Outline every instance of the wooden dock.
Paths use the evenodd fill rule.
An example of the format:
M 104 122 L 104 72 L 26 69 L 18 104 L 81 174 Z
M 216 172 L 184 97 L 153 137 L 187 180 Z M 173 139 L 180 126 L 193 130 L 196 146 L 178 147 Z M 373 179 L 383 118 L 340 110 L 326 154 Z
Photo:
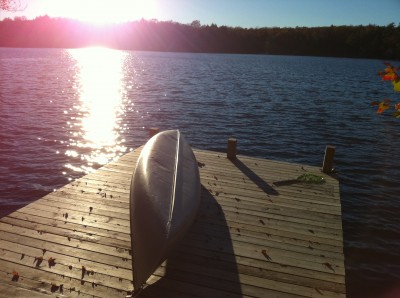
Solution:
M 338 180 L 321 173 L 320 168 L 242 156 L 231 162 L 224 153 L 195 150 L 201 175 L 202 191 L 201 205 L 196 222 L 181 244 L 164 264 L 157 269 L 140 297 L 346 297 L 340 193 Z M 129 215 L 129 193 L 130 181 L 141 147 L 113 162 L 0 219 L 0 297 L 124 297 L 132 289 L 130 224 Z M 305 173 L 314 173 L 325 176 L 326 184 L 300 183 L 292 180 Z

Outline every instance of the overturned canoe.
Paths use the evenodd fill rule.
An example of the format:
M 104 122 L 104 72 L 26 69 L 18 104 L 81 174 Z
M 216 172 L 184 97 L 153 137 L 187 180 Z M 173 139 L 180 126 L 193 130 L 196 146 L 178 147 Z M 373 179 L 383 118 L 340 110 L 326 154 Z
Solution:
M 133 283 L 135 292 L 140 289 L 149 277 L 166 258 L 191 225 L 195 217 L 200 201 L 200 180 L 197 162 L 190 146 L 178 130 L 170 130 L 159 133 L 151 138 L 143 148 L 138 160 L 132 179 L 130 193 L 130 204 L 131 224 Z

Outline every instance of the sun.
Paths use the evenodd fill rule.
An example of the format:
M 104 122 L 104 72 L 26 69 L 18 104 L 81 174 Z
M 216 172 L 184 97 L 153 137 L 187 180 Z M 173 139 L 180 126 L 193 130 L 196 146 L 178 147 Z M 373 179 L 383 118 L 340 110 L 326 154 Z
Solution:
M 57 14 L 64 17 L 76 19 L 86 22 L 97 24 L 119 23 L 128 21 L 137 20 L 142 18 L 149 19 L 154 18 L 157 6 L 155 0 L 84 0 L 56 1 L 52 0 L 58 3 L 57 9 L 59 10 Z

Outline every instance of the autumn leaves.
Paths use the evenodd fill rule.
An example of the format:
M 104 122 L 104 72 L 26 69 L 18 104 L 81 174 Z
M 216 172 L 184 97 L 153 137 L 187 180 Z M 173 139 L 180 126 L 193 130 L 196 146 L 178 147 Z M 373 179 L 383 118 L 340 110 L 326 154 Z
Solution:
M 79 285 L 88 284 L 97 285 L 97 280 L 99 269 L 97 263 L 93 262 L 90 256 L 91 251 L 84 251 L 83 257 L 79 252 L 83 251 L 77 247 L 82 244 L 85 248 L 90 248 L 92 237 L 85 236 L 95 232 L 91 230 L 84 228 L 84 224 L 77 225 L 83 213 L 74 214 L 70 208 L 69 213 L 62 212 L 51 214 L 57 219 L 51 221 L 42 219 L 43 223 L 35 222 L 30 222 L 34 218 L 23 217 L 27 221 L 21 222 L 23 227 L 16 225 L 10 225 L 10 230 L 16 234 L 13 239 L 17 242 L 11 242 L 9 243 L 6 257 L 1 258 L 8 263 L 8 267 L 2 271 L 7 271 L 7 279 L 12 282 L 15 282 L 15 287 L 22 288 L 28 284 L 32 285 L 37 278 L 41 279 L 42 283 L 38 286 L 47 292 L 61 292 L 64 288 L 67 289 L 75 287 L 79 290 Z M 90 206 L 86 206 L 89 216 L 84 216 L 89 218 L 95 208 Z M 21 241 L 16 241 L 19 232 L 23 236 Z M 63 282 L 65 277 L 69 277 L 68 283 Z M 84 240 L 90 240 L 89 243 L 81 244 Z M 11 245 L 17 243 L 15 251 Z M 88 287 L 91 291 L 90 286 L 85 286 L 85 292 Z M 16 219 L 14 219 L 13 223 L 16 223 Z M 89 220 L 85 218 L 85 223 Z M 64 224 L 67 220 L 69 224 Z M 47 227 L 43 224 L 47 222 Z M 84 261 L 81 263 L 82 256 Z
M 395 67 L 389 63 L 383 63 L 387 66 L 386 67 L 383 71 L 379 71 L 378 73 L 381 77 L 383 81 L 391 81 L 392 84 L 395 92 L 400 92 L 400 78 L 396 71 L 400 70 L 400 67 Z M 371 103 L 371 105 L 376 106 L 378 106 L 377 114 L 381 114 L 392 107 L 391 102 L 391 100 L 387 99 L 382 100 L 384 101 L 378 102 L 380 101 L 375 101 Z M 393 105 L 394 110 L 393 116 L 397 118 L 400 118 L 400 103 L 398 103 Z

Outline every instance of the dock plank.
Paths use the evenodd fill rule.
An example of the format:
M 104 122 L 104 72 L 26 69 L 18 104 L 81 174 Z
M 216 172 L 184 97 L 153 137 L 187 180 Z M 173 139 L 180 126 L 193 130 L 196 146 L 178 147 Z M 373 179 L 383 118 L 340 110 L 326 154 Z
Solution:
M 336 179 L 324 174 L 316 167 L 237 155 L 236 161 L 231 161 L 222 153 L 195 149 L 195 154 L 198 161 L 202 186 L 202 196 L 199 213 L 191 230 L 172 254 L 153 274 L 140 297 L 346 297 L 340 193 L 339 183 Z M 130 181 L 142 146 L 92 173 L 80 178 L 0 219 L 0 297 L 124 297 L 132 288 L 129 204 Z M 324 176 L 326 183 L 319 185 L 292 182 L 303 173 L 312 173 Z M 13 272 L 18 272 L 18 279 L 13 278 Z M 49 257 L 56 259 L 53 265 L 49 261 Z

